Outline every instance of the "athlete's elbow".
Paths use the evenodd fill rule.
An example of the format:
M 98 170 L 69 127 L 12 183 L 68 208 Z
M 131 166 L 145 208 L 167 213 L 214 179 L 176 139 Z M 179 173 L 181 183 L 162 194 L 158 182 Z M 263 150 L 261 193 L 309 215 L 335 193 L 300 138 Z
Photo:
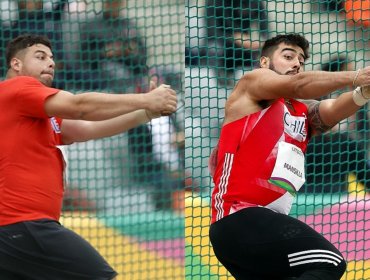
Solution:
M 88 103 L 84 101 L 84 100 L 83 96 L 80 97 L 75 99 L 75 101 L 71 108 L 73 108 L 71 114 L 73 115 L 73 119 L 78 120 L 89 120 L 90 116 L 92 111 L 95 111 L 90 107 L 92 106 L 88 106 Z
M 73 107 L 75 108 L 70 108 L 70 110 L 63 116 L 61 116 L 65 119 L 76 120 L 85 120 L 87 115 L 86 112 L 85 112 L 79 108 Z

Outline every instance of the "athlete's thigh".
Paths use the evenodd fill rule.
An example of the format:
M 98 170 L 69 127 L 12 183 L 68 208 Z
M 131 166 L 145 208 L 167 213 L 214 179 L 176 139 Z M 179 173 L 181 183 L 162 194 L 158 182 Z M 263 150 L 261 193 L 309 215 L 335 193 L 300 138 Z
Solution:
M 340 267 L 345 263 L 343 257 L 337 248 L 320 234 L 306 224 L 299 220 L 283 214 L 276 213 L 267 209 L 257 211 L 259 212 L 260 224 L 264 222 L 267 226 L 258 227 L 258 223 L 255 225 L 258 230 L 254 240 L 256 242 L 246 250 L 247 255 L 254 253 L 255 267 L 260 271 L 283 277 L 297 277 L 308 271 L 317 270 L 328 271 L 335 274 L 335 270 Z M 244 231 L 249 230 L 244 227 Z
M 276 213 L 268 209 L 262 208 L 247 208 L 222 219 L 211 226 L 210 235 L 211 241 L 216 255 L 225 266 L 231 266 L 240 275 L 238 279 L 248 279 L 248 274 L 258 275 L 263 279 L 274 276 L 274 279 L 298 275 L 307 269 L 307 266 L 295 262 L 294 254 L 310 254 L 310 250 L 323 250 L 328 258 L 333 254 L 340 261 L 341 256 L 338 250 L 328 241 L 310 227 L 302 222 L 289 216 Z
M 28 233 L 27 229 L 23 223 L 17 223 L 0 227 L 0 279 L 28 280 L 30 274 L 29 268 L 32 269 L 34 261 L 34 254 L 37 250 L 37 244 L 33 238 Z
M 220 261 L 237 280 L 251 279 L 254 280 L 266 280 L 271 279 L 270 273 L 271 265 L 267 262 L 266 257 L 271 255 L 271 246 L 261 246 L 260 244 L 271 242 L 270 229 L 265 215 L 260 214 L 265 212 L 266 209 L 252 208 L 247 208 L 232 214 L 212 224 L 210 228 L 210 238 L 215 254 Z M 265 268 L 261 270 L 260 265 L 261 261 L 265 264 Z M 279 280 L 276 277 L 274 279 Z
M 54 274 L 53 279 L 111 279 L 117 274 L 108 264 L 95 248 L 83 238 L 74 232 L 62 226 L 58 222 L 46 220 L 44 221 L 32 222 L 26 223 L 26 226 L 33 237 L 39 245 L 40 251 L 50 258 L 39 257 L 45 260 L 40 266 L 48 269 L 48 273 Z
M 1 269 L 0 270 L 0 279 L 3 280 L 27 280 L 27 279 L 21 276 L 15 274 L 15 273 Z

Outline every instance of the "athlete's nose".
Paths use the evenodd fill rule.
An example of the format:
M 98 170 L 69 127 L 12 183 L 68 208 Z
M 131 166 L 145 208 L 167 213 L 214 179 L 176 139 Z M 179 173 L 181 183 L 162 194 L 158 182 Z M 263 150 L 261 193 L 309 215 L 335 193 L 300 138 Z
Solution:
M 50 68 L 54 69 L 55 67 L 55 61 L 51 58 L 49 58 L 49 68 Z
M 294 64 L 292 68 L 298 72 L 296 73 L 298 73 L 301 67 L 301 61 L 300 63 L 299 59 L 295 59 L 294 62 Z

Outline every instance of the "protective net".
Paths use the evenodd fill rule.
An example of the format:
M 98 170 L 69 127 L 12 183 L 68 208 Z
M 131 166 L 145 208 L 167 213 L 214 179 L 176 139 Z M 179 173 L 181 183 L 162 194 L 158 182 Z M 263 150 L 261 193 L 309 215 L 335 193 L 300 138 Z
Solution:
M 370 34 L 369 1 L 303 1 L 283 0 L 265 1 L 191 0 L 186 3 L 185 12 L 186 39 L 185 96 L 185 130 L 186 134 L 185 155 L 185 168 L 188 178 L 198 190 L 188 194 L 185 200 L 185 223 L 186 279 L 234 279 L 216 259 L 209 240 L 208 233 L 210 221 L 210 197 L 213 185 L 208 169 L 208 162 L 211 149 L 216 146 L 224 115 L 224 104 L 233 87 L 243 73 L 259 66 L 259 53 L 261 45 L 265 40 L 281 33 L 300 33 L 306 37 L 310 43 L 311 56 L 306 63 L 305 70 L 320 70 L 335 71 L 359 69 L 370 64 Z M 307 152 L 306 163 L 307 182 L 298 194 L 292 209 L 291 215 L 305 222 L 320 232 L 342 252 L 348 263 L 347 271 L 343 279 L 370 279 L 370 222 L 368 212 L 370 205 L 369 195 L 365 192 L 370 186 L 370 175 L 368 157 L 369 134 L 368 109 L 366 106 L 355 115 L 342 122 L 327 134 L 312 139 Z M 244 38 L 238 41 L 235 37 Z M 331 94 L 335 97 L 339 92 Z
M 99 140 L 76 144 L 66 147 L 68 164 L 62 224 L 82 235 L 100 252 L 119 274 L 118 279 L 184 279 L 184 220 L 183 216 L 184 166 L 184 130 L 183 107 L 180 103 L 176 114 L 154 120 L 120 135 Z M 4 59 L 1 64 L 1 74 L 5 76 L 5 46 L 10 39 L 26 32 L 47 35 L 52 42 L 56 69 L 54 87 L 75 93 L 95 91 L 120 94 L 146 92 L 150 79 L 171 85 L 179 94 L 179 100 L 183 100 L 184 56 L 184 5 L 175 1 L 145 0 L 131 1 L 97 0 L 80 1 L 55 0 L 51 1 L 1 1 L 1 54 Z

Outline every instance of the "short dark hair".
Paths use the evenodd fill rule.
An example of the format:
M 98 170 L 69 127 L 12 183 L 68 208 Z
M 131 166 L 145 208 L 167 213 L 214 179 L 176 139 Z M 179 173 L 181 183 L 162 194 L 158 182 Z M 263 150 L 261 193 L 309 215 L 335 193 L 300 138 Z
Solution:
M 51 49 L 52 49 L 51 45 L 51 41 L 45 36 L 41 35 L 29 34 L 23 34 L 13 39 L 8 43 L 6 51 L 6 64 L 9 69 L 10 67 L 10 62 L 13 57 L 20 51 L 36 44 L 41 44 L 46 46 Z
M 293 33 L 289 33 L 291 34 L 286 34 L 278 35 L 265 41 L 265 42 L 262 48 L 261 55 L 262 56 L 270 57 L 278 47 L 281 43 L 288 45 L 301 47 L 304 53 L 305 59 L 309 58 L 309 43 L 305 37 L 299 34 Z

